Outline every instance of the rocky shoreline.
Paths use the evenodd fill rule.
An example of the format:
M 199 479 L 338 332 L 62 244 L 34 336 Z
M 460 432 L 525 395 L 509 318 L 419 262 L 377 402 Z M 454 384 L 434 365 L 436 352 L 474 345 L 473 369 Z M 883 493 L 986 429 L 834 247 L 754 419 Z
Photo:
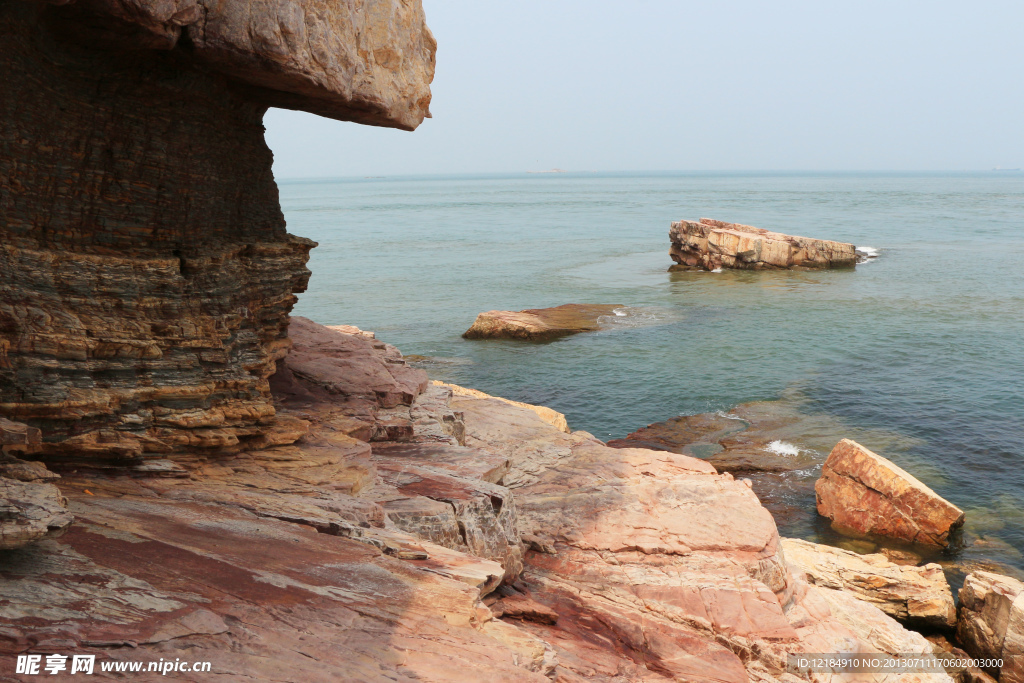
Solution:
M 749 486 L 698 457 L 638 447 L 612 448 L 585 432 L 571 431 L 557 412 L 426 380 L 396 349 L 353 327 L 329 328 L 295 317 L 289 330 L 295 345 L 272 379 L 281 441 L 258 450 L 186 457 L 172 454 L 146 473 L 65 469 L 57 483 L 77 521 L 65 534 L 6 552 L 0 590 L 6 622 L 0 629 L 0 648 L 7 654 L 62 651 L 120 660 L 183 656 L 212 662 L 215 671 L 253 680 L 538 680 L 617 680 L 792 681 L 808 677 L 787 667 L 787 654 L 801 652 L 931 653 L 937 647 L 896 620 L 952 634 L 952 596 L 937 566 L 903 567 L 880 555 L 865 556 L 779 537 L 774 521 Z M 989 612 L 978 606 L 973 623 L 985 624 Z

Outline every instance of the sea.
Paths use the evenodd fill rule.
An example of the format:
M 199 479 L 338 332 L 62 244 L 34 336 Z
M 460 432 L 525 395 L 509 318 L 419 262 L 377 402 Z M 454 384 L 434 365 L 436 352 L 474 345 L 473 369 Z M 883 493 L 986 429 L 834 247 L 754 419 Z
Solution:
M 814 435 L 796 427 L 772 443 L 775 451 L 811 454 L 816 466 L 787 474 L 789 504 L 809 512 L 778 522 L 783 534 L 821 540 L 826 535 L 815 516 L 812 484 L 832 444 L 851 437 L 903 467 L 966 512 L 965 532 L 944 558 L 964 571 L 984 566 L 1020 573 L 1024 564 L 1024 174 L 1011 172 L 913 173 L 563 173 L 324 179 L 280 182 L 280 192 L 289 231 L 319 241 L 310 261 L 313 278 L 294 311 L 324 324 L 356 324 L 415 357 L 432 377 L 562 411 L 571 425 L 608 441 L 674 416 L 728 411 L 752 401 L 813 417 Z M 811 272 L 775 271 L 669 272 L 669 223 L 701 216 L 747 224 L 786 233 L 853 243 L 876 256 L 852 269 Z M 481 311 L 548 307 L 567 303 L 617 304 L 601 330 L 546 343 L 465 340 L 460 337 Z

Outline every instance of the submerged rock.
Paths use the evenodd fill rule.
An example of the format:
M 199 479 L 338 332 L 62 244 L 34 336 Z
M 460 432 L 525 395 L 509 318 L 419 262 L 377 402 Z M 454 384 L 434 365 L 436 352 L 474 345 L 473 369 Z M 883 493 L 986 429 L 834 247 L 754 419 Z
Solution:
M 612 305 L 590 304 L 567 304 L 556 307 L 541 309 L 528 309 L 516 312 L 494 310 L 479 314 L 473 324 L 462 336 L 468 339 L 513 339 L 533 341 L 546 341 L 573 334 L 600 329 L 599 321 L 601 317 L 615 315 L 615 310 L 624 307 L 620 304 Z
M 697 222 L 685 220 L 672 223 L 669 235 L 671 242 L 670 255 L 677 265 L 672 269 L 691 269 L 714 270 L 722 268 L 753 269 L 830 268 L 855 266 L 858 258 L 853 244 L 788 235 L 746 225 L 702 218 Z
M 821 477 L 815 485 L 818 513 L 830 519 L 837 531 L 890 537 L 913 543 L 943 547 L 949 545 L 951 532 L 963 525 L 964 513 L 898 466 L 849 439 L 843 439 L 835 447 L 824 464 Z
M 787 562 L 792 569 L 803 571 L 811 583 L 815 585 L 848 592 L 874 605 L 890 616 L 904 623 L 919 627 L 952 628 L 956 622 L 956 611 L 951 590 L 939 564 L 929 564 L 922 567 L 898 565 L 890 561 L 882 554 L 862 554 L 796 539 L 782 539 Z

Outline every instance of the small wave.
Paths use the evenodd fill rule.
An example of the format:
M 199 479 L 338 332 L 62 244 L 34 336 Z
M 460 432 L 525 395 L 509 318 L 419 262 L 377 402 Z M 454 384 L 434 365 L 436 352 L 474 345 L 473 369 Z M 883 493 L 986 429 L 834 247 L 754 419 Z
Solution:
M 623 308 L 613 309 L 613 315 L 600 316 L 598 320 L 599 324 L 612 326 L 620 328 L 624 327 L 629 328 L 642 327 L 670 322 L 675 318 L 669 311 L 659 310 L 647 307 L 625 307 Z
M 780 455 L 790 457 L 794 457 L 799 455 L 801 449 L 793 444 L 779 440 L 774 440 L 765 447 L 765 450 L 776 455 Z
M 721 267 L 709 271 L 712 273 L 719 273 L 723 272 Z
M 880 250 L 876 248 L 865 246 L 854 247 L 858 263 L 864 263 L 877 258 L 880 254 Z

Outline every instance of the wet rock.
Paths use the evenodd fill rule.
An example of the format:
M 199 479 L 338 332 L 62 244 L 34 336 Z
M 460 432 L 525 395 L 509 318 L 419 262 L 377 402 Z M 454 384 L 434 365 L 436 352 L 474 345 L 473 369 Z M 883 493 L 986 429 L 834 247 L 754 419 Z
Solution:
M 510 311 L 489 311 L 479 314 L 473 324 L 462 336 L 467 339 L 513 339 L 533 341 L 546 341 L 573 334 L 600 329 L 599 321 L 601 317 L 615 315 L 615 309 L 622 308 L 622 304 L 612 305 L 586 304 L 566 304 L 557 307 L 541 309 L 528 309 L 516 312 Z
M 946 501 L 914 477 L 894 464 L 851 440 L 845 438 L 835 446 L 824 465 L 821 477 L 815 485 L 818 513 L 831 519 L 836 530 L 890 537 L 909 542 L 935 546 L 949 545 L 951 532 L 963 525 L 964 514 L 960 509 Z
M 673 223 L 669 234 L 671 242 L 670 255 L 677 265 L 672 268 L 714 270 L 722 268 L 755 269 L 825 268 L 852 267 L 858 262 L 854 244 L 792 236 L 745 225 L 701 218 L 699 222 L 685 220 Z
M 987 659 L 1003 659 L 1002 670 L 986 669 L 987 672 L 998 677 L 1001 683 L 1018 683 L 1024 680 L 1024 583 L 1012 578 L 992 573 L 979 571 L 969 574 L 959 592 L 959 609 L 956 632 L 959 643 L 972 657 Z
M 941 567 L 934 563 L 923 567 L 901 566 L 891 562 L 882 554 L 863 555 L 840 549 L 796 539 L 783 539 L 783 547 L 789 568 L 805 573 L 810 583 L 826 588 L 848 592 L 874 605 L 890 616 L 906 624 L 918 627 L 953 628 L 956 622 L 956 610 L 950 588 Z

